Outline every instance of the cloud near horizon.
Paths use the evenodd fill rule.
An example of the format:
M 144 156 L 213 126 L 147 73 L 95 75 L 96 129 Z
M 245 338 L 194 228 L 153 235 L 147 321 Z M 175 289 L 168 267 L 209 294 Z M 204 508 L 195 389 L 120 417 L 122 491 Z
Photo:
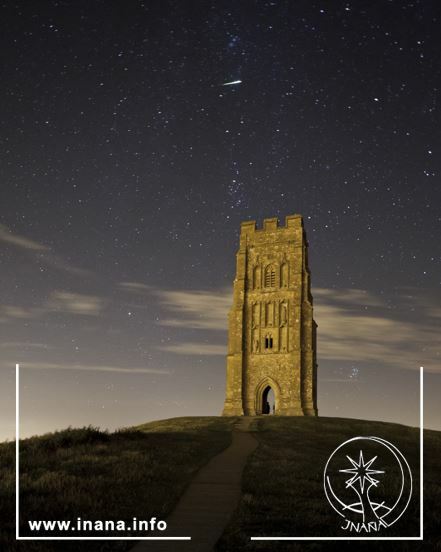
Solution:
M 196 342 L 182 342 L 158 347 L 159 350 L 170 352 L 182 355 L 199 356 L 211 355 L 226 356 L 226 345 L 221 345 L 211 344 Z
M 17 320 L 29 320 L 55 313 L 60 313 L 72 315 L 97 316 L 101 313 L 106 303 L 104 298 L 94 295 L 89 295 L 57 290 L 51 293 L 48 298 L 42 305 L 28 307 L 13 305 L 0 305 L 0 323 L 5 323 Z
M 92 271 L 74 266 L 57 255 L 50 252 L 50 247 L 13 232 L 7 227 L 4 225 L 0 224 L 0 241 L 14 246 L 27 252 L 34 260 L 56 269 L 76 276 L 89 277 L 94 276 Z
M 400 315 L 387 308 L 383 296 L 359 289 L 343 289 L 314 288 L 314 317 L 318 324 L 318 359 L 347 362 L 363 362 L 409 369 L 418 369 L 422 365 L 429 371 L 440 372 L 441 345 L 438 327 L 440 312 L 427 298 L 403 292 L 396 300 L 404 307 Z M 198 290 L 154 290 L 164 310 L 170 314 L 158 322 L 162 326 L 227 332 L 227 316 L 232 300 L 232 289 L 221 289 L 216 291 Z M 226 355 L 226 346 L 204 341 L 169 345 L 161 348 L 177 354 L 190 355 Z M 411 308 L 407 306 L 410 297 L 413 301 Z
M 171 317 L 160 319 L 159 324 L 163 326 L 167 326 L 180 327 L 203 330 L 226 330 L 227 326 L 227 314 L 232 302 L 231 289 L 222 289 L 217 291 L 195 290 L 188 291 L 160 290 L 155 290 L 154 293 L 165 310 L 171 313 Z
M 170 375 L 171 371 L 154 369 L 142 367 L 111 366 L 105 365 L 73 364 L 66 364 L 38 362 L 30 362 L 24 361 L 20 364 L 20 368 L 38 370 L 60 370 L 64 371 L 69 370 L 92 372 L 108 372 L 145 374 L 166 375 Z M 12 366 L 8 364 L 8 367 L 15 367 L 15 364 Z
M 102 310 L 105 303 L 103 299 L 98 296 L 74 293 L 63 291 L 54 291 L 51 295 L 47 305 L 48 310 L 55 312 L 62 312 L 71 314 L 75 314 L 91 316 L 98 316 Z
M 8 228 L 4 225 L 0 223 L 0 241 L 11 244 L 17 247 L 28 250 L 33 251 L 48 251 L 49 247 L 46 246 L 35 241 L 20 235 L 14 233 Z
M 122 281 L 124 282 L 119 282 L 118 286 L 123 290 L 131 293 L 140 294 L 144 294 L 149 293 L 154 289 L 153 287 L 143 283 L 130 281 Z

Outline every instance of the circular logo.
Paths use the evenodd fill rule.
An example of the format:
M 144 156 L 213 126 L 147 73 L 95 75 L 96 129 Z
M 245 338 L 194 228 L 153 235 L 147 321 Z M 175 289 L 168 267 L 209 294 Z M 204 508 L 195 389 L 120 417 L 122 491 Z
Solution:
M 326 496 L 333 509 L 344 519 L 342 529 L 358 533 L 378 531 L 392 525 L 402 516 L 410 501 L 412 493 L 412 477 L 410 468 L 405 458 L 395 445 L 379 437 L 370 436 L 368 437 L 355 437 L 339 445 L 331 454 L 324 469 L 324 487 Z

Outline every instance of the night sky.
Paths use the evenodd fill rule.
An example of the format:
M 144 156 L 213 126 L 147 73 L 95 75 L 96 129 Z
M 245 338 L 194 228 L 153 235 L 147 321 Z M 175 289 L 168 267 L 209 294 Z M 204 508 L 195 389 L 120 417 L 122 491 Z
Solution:
M 110 429 L 173 416 L 220 414 L 224 400 L 227 311 L 230 305 L 240 222 L 268 217 L 302 213 L 309 242 L 315 315 L 318 326 L 318 406 L 320 415 L 380 419 L 418 426 L 419 366 L 426 369 L 426 426 L 441 429 L 440 302 L 441 5 L 435 1 L 304 2 L 94 1 L 7 2 L 1 7 L 3 60 L 1 116 L 0 337 L 0 439 L 14 437 L 15 362 L 21 362 L 21 427 L 23 436 L 88 423 Z

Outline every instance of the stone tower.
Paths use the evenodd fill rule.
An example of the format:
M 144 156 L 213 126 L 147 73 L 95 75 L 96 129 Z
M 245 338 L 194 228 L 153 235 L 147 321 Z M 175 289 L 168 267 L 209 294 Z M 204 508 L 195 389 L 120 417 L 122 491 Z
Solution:
M 279 227 L 277 218 L 264 219 L 263 229 L 257 229 L 255 220 L 241 223 L 240 245 L 237 255 L 237 268 L 233 294 L 233 304 L 229 314 L 229 328 L 226 394 L 223 416 L 258 415 L 266 412 L 268 392 L 273 389 L 276 415 L 317 415 L 316 392 L 316 324 L 313 318 L 313 311 L 308 262 L 308 246 L 301 215 L 291 215 L 286 217 L 285 227 Z

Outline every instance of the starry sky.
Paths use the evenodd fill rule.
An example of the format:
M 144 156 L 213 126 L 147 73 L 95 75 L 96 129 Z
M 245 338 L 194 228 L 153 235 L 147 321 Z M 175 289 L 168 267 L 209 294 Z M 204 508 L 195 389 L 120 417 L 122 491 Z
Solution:
M 286 1 L 83 1 L 8 2 L 1 6 L 3 66 L 1 116 L 0 256 L 2 280 L 0 291 L 0 440 L 14 437 L 15 363 L 21 364 L 21 431 L 24 436 L 70 426 L 93 425 L 110 429 L 173 416 L 220 414 L 224 399 L 227 312 L 230 305 L 240 221 L 277 216 L 302 213 L 310 246 L 310 263 L 318 338 L 318 405 L 320 414 L 392 421 L 419 425 L 419 366 L 426 367 L 426 426 L 441 429 L 440 305 L 440 96 L 441 6 L 435 1 L 290 2 Z

